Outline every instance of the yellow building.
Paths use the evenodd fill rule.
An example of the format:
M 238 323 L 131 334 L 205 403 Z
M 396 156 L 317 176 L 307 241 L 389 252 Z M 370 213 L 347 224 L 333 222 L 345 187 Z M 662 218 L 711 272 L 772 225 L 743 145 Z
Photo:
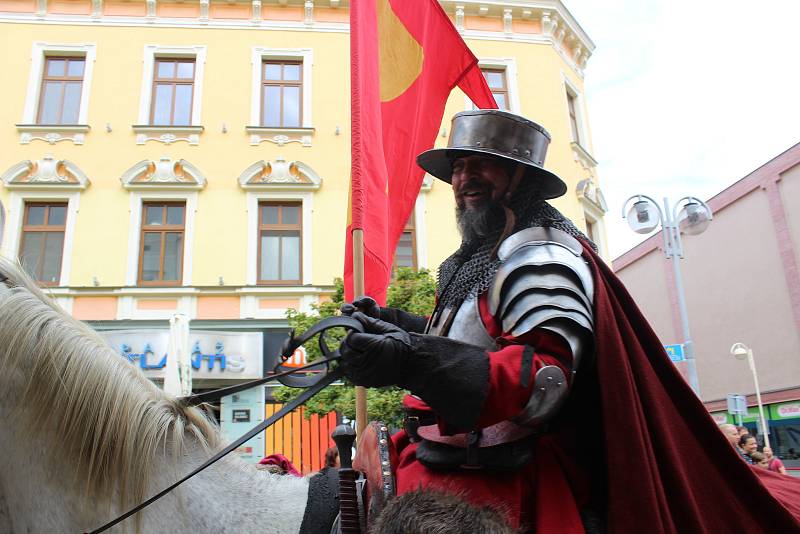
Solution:
M 249 332 L 284 332 L 286 308 L 305 309 L 331 292 L 333 278 L 342 274 L 349 168 L 349 66 L 348 1 L 340 0 L 0 0 L 0 43 L 4 48 L 0 144 L 0 198 L 7 212 L 1 253 L 17 256 L 70 313 L 102 330 L 140 332 L 137 348 L 118 336 L 120 347 L 156 368 L 161 341 L 150 341 L 176 312 L 189 316 L 193 331 L 215 332 L 196 347 L 204 364 L 197 376 L 199 388 L 262 373 L 264 364 L 247 352 L 259 342 L 239 336 Z M 594 45 L 560 0 L 440 1 L 478 58 L 501 105 L 543 124 L 553 136 L 546 165 L 566 181 L 570 192 L 553 203 L 606 249 L 603 226 L 604 202 L 598 186 L 583 88 L 583 72 Z M 399 262 L 434 270 L 458 245 L 450 187 L 427 177 L 401 248 Z M 472 105 L 457 89 L 449 99 L 438 145 L 445 145 L 450 116 Z M 229 354 L 227 372 L 214 368 L 215 356 Z M 233 359 L 231 346 L 245 355 Z M 265 341 L 264 354 L 275 348 Z

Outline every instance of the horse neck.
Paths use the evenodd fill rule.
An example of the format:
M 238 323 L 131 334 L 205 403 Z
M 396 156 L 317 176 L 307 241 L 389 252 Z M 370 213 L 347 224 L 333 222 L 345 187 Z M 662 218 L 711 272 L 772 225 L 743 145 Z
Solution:
M 307 478 L 275 475 L 261 470 L 236 458 L 225 458 L 189 480 L 139 513 L 138 533 L 163 532 L 195 534 L 210 532 L 254 532 L 280 534 L 298 532 L 305 509 L 308 491 Z M 60 457 L 58 448 L 51 441 L 37 437 L 25 443 L 14 442 L 13 436 L 21 434 L 8 427 L 0 434 L 0 486 L 0 532 L 80 532 L 97 528 L 126 511 L 118 506 L 100 503 L 88 503 L 81 493 L 68 459 Z M 187 437 L 187 453 L 176 462 L 169 454 L 157 456 L 147 463 L 150 472 L 147 496 L 155 494 L 195 468 L 208 458 L 207 452 Z M 137 532 L 135 518 L 130 518 L 121 524 L 120 532 Z

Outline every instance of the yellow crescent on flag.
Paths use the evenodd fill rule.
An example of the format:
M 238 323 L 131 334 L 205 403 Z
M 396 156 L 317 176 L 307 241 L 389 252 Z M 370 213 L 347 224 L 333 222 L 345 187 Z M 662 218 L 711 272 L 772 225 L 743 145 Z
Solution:
M 380 98 L 381 102 L 387 102 L 403 94 L 417 78 L 422 71 L 424 58 L 423 49 L 416 39 L 409 33 L 404 25 L 392 10 L 389 0 L 376 0 L 377 13 L 378 33 L 380 85 Z

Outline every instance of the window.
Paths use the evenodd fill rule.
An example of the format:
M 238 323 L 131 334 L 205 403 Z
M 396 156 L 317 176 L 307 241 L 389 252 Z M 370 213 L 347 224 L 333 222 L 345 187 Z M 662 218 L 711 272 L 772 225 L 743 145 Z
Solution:
M 269 60 L 262 62 L 261 91 L 261 116 L 260 125 L 264 127 L 302 127 L 302 114 L 303 66 L 301 61 L 287 61 Z
M 598 243 L 597 239 L 598 239 L 596 226 L 596 222 L 592 220 L 587 216 L 586 219 L 586 235 L 592 242 L 596 244 Z
M 508 86 L 506 76 L 506 69 L 502 68 L 481 68 L 483 74 L 500 110 L 510 110 L 509 101 Z
M 81 57 L 46 57 L 41 86 L 37 123 L 44 125 L 71 125 L 78 124 L 85 63 L 85 59 Z
M 195 60 L 191 58 L 156 58 L 154 64 L 150 124 L 164 126 L 188 126 L 192 124 L 192 114 L 195 71 Z
M 143 285 L 178 285 L 182 282 L 184 237 L 185 231 L 185 203 L 165 202 L 147 202 L 142 205 L 142 218 L 140 242 L 139 267 L 139 283 Z
M 29 274 L 38 281 L 45 285 L 59 285 L 63 255 L 67 213 L 67 203 L 26 203 L 25 206 L 19 255 L 22 265 Z
M 301 203 L 274 203 L 259 203 L 258 259 L 258 283 L 262 284 L 289 283 L 301 283 L 301 242 L 302 226 Z
M 408 267 L 417 270 L 416 253 L 416 234 L 414 224 L 414 214 L 413 211 L 401 235 L 396 248 L 393 269 L 400 267 Z
M 573 141 L 581 145 L 581 141 L 579 133 L 579 122 L 577 110 L 577 96 L 568 90 L 567 91 L 567 100 L 570 124 Z

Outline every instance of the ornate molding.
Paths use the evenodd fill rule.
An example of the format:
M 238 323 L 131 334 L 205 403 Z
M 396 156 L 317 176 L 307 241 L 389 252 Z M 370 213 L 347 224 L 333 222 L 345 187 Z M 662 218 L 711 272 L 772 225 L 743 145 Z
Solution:
M 102 17 L 102 10 L 103 0 L 92 0 L 92 7 L 91 18 L 98 19 Z
M 455 10 L 455 25 L 459 33 L 465 29 L 464 21 L 465 13 L 465 9 L 463 5 L 456 5 Z
M 154 22 L 156 17 L 156 0 L 146 0 L 146 16 L 149 22 Z
M 305 147 L 312 147 L 312 140 L 315 130 L 314 128 L 276 128 L 253 126 L 247 126 L 246 130 L 250 135 L 250 144 L 257 147 L 261 142 L 265 141 L 273 143 L 281 147 L 291 143 L 299 143 Z
M 576 194 L 585 208 L 589 207 L 593 215 L 600 217 L 608 211 L 608 207 L 601 189 L 594 183 L 591 177 L 580 181 L 576 187 Z
M 36 0 L 36 16 L 40 18 L 44 18 L 47 12 L 47 0 Z
M 252 0 L 252 14 L 251 23 L 257 24 L 261 22 L 262 18 L 261 13 L 261 9 L 262 5 L 261 0 Z
M 314 22 L 313 11 L 314 13 L 314 4 L 313 0 L 305 0 L 304 5 L 304 23 L 307 25 L 312 25 Z
M 175 161 L 166 156 L 162 156 L 158 161 L 144 160 L 139 162 L 122 174 L 120 181 L 125 189 L 152 189 L 156 188 L 167 189 L 197 190 L 204 188 L 207 182 L 202 173 L 193 165 L 187 161 L 182 159 Z
M 41 140 L 53 145 L 58 142 L 68 140 L 77 145 L 82 145 L 85 141 L 85 135 L 91 128 L 87 125 L 48 125 L 26 124 L 16 124 L 17 131 L 20 133 L 20 144 L 28 144 L 35 140 Z
M 503 22 L 504 32 L 507 34 L 513 34 L 513 20 L 512 9 L 507 8 L 503 10 Z
M 200 136 L 204 129 L 204 126 L 162 126 L 140 125 L 133 125 L 132 128 L 136 134 L 136 143 L 143 146 L 148 141 L 157 141 L 168 145 L 180 141 L 184 141 L 191 145 L 198 145 Z
M 208 23 L 209 19 L 209 6 L 210 0 L 200 0 L 200 10 L 199 21 Z
M 322 180 L 319 175 L 308 165 L 300 161 L 287 162 L 282 156 L 278 156 L 274 161 L 259 160 L 251 165 L 240 174 L 238 181 L 242 189 L 274 189 L 315 190 L 320 188 Z
M 433 186 L 434 181 L 434 177 L 426 172 L 422 181 L 420 192 L 427 192 L 431 190 Z
M 90 181 L 84 172 L 75 164 L 67 160 L 57 160 L 51 155 L 46 155 L 42 159 L 34 161 L 27 160 L 17 163 L 0 176 L 0 180 L 7 189 L 33 189 L 44 188 L 75 189 L 84 190 L 90 185 Z
M 580 163 L 584 170 L 592 172 L 598 163 L 582 145 L 573 141 L 570 143 L 573 153 L 573 157 L 575 161 Z

